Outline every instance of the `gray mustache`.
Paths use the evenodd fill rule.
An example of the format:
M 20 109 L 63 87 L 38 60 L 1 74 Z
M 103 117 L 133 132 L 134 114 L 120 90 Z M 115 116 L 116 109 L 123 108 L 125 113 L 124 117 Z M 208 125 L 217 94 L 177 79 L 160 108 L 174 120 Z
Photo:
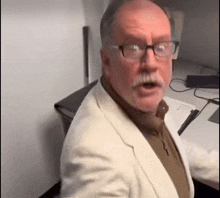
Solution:
M 153 83 L 157 85 L 162 87 L 163 85 L 164 84 L 162 80 L 158 79 L 159 78 L 155 75 L 148 75 L 144 74 L 146 75 L 142 75 L 137 78 L 133 84 L 133 87 L 137 87 L 143 85 L 145 83 Z

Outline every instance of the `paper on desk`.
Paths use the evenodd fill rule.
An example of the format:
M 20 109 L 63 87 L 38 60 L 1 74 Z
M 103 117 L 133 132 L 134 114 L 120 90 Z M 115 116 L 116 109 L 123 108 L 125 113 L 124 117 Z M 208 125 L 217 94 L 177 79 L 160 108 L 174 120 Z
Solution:
M 209 121 L 219 124 L 219 107 L 211 116 L 209 119 Z
M 190 114 L 191 112 L 191 110 L 195 110 L 197 108 L 193 105 L 189 104 L 182 101 L 171 98 L 167 96 L 163 98 L 164 99 L 169 107 L 169 112 L 173 114 L 171 115 L 177 115 L 173 118 L 175 122 L 177 127 L 180 128 L 181 126 Z
M 219 150 L 219 124 L 212 122 L 208 120 L 210 117 L 219 107 L 218 105 L 211 103 L 209 103 L 198 117 L 190 123 L 190 125 L 185 129 L 183 134 L 180 137 L 189 141 L 197 144 L 205 148 L 205 149 L 210 151 L 215 150 Z

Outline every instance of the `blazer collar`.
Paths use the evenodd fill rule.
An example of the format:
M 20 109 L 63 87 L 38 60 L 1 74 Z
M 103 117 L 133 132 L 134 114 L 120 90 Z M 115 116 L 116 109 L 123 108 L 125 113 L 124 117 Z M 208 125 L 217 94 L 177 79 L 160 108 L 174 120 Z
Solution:
M 136 157 L 137 161 L 143 170 L 149 180 L 152 184 L 153 187 L 159 198 L 168 198 L 170 197 L 175 198 L 179 198 L 175 187 L 171 179 L 157 156 L 151 147 L 137 127 L 114 101 L 107 93 L 104 89 L 100 82 L 95 87 L 95 95 L 98 104 L 105 117 L 106 117 L 115 129 L 118 134 L 126 145 L 132 147 L 134 152 L 134 156 Z

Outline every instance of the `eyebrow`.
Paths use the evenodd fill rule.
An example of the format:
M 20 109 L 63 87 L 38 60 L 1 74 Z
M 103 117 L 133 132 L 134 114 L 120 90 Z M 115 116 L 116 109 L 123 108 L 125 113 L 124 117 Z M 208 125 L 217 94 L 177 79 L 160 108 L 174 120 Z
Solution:
M 171 35 L 161 35 L 163 36 L 156 37 L 152 39 L 154 44 L 155 41 L 156 43 L 166 41 L 171 41 L 172 39 L 171 40 Z
M 172 39 L 171 40 L 171 35 L 167 35 L 169 34 L 165 35 L 162 35 L 157 37 L 157 36 L 154 37 L 153 35 L 152 38 L 153 36 L 152 40 L 153 44 L 166 41 L 171 41 Z M 140 37 L 136 37 L 136 36 L 129 34 L 131 35 L 127 35 L 127 39 L 126 37 L 124 41 L 125 43 L 129 41 L 135 42 L 139 42 L 137 43 L 145 41 L 144 40 L 144 39 Z

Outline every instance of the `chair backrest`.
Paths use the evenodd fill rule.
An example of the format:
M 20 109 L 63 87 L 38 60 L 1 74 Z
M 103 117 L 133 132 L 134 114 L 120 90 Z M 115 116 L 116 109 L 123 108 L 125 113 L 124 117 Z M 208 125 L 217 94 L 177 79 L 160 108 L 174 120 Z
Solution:
M 63 126 L 65 134 L 66 134 L 73 119 L 75 115 L 83 100 L 88 93 L 92 88 L 94 86 L 97 84 L 98 80 L 94 81 L 88 85 L 71 94 L 63 99 L 56 103 L 55 103 L 54 107 L 56 110 L 61 116 L 63 124 Z

